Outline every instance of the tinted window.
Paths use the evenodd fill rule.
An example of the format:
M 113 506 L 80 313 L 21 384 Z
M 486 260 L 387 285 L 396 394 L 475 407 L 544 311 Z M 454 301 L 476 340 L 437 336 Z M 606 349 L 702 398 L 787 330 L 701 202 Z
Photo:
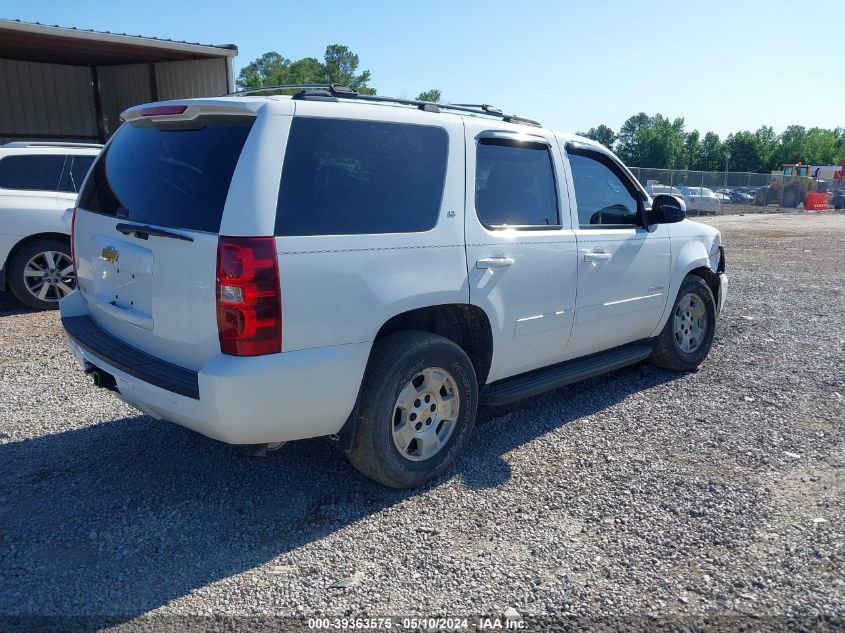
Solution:
M 140 123 L 123 125 L 107 148 L 94 165 L 78 204 L 88 210 L 139 222 L 169 227 L 214 232 L 219 231 L 224 206 L 235 167 L 254 119 L 250 117 L 221 116 L 201 118 L 201 127 L 161 129 Z
M 545 144 L 516 144 L 496 139 L 487 139 L 479 143 L 477 150 L 476 181 L 476 207 L 479 219 L 487 226 L 546 226 L 559 224 L 556 190 L 550 153 Z
M 0 188 L 26 190 L 57 191 L 65 158 L 63 155 L 30 155 L 26 156 L 9 156 L 0 160 Z
M 63 192 L 72 193 L 78 193 L 83 183 L 88 171 L 95 160 L 96 156 L 82 155 L 68 155 L 67 161 L 59 190 Z
M 580 226 L 599 225 L 639 225 L 640 221 L 637 201 L 619 176 L 606 165 L 590 157 L 570 153 L 569 159 L 573 177 Z
M 436 223 L 441 203 L 447 163 L 448 135 L 443 128 L 407 124 L 299 117 L 294 118 L 285 155 L 278 201 L 276 235 L 326 235 L 418 232 L 431 229 Z

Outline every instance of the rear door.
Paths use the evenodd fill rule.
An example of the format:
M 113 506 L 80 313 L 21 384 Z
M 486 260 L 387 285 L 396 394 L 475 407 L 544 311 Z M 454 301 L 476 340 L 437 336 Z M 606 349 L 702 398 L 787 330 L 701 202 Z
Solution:
M 568 163 L 571 170 L 575 205 L 573 216 L 578 244 L 578 289 L 575 322 L 567 357 L 582 356 L 648 337 L 659 322 L 666 303 L 670 272 L 670 246 L 667 227 L 663 225 L 644 226 L 643 199 L 631 176 L 609 155 L 575 143 L 567 146 Z
M 24 238 L 33 234 L 66 231 L 62 224 L 56 192 L 65 156 L 44 148 L 45 153 L 33 153 L 28 149 L 0 149 L 0 267 L 11 263 L 5 260 L 12 248 Z M 49 286 L 43 285 L 36 288 L 48 292 Z
M 216 261 L 218 237 L 233 176 L 256 119 L 253 111 L 233 106 L 231 110 L 218 102 L 208 109 L 200 105 L 145 111 L 122 126 L 94 164 L 80 196 L 75 221 L 74 243 L 79 288 L 96 323 L 119 339 L 154 356 L 197 370 L 219 349 L 215 304 Z M 237 213 L 250 214 L 246 207 Z
M 490 318 L 494 336 L 494 352 L 489 380 L 493 381 L 555 363 L 562 359 L 571 332 L 575 303 L 577 258 L 575 237 L 570 225 L 565 180 L 555 136 L 543 130 L 530 131 L 505 124 L 482 123 L 466 118 L 467 153 L 466 250 L 471 303 L 484 309 Z

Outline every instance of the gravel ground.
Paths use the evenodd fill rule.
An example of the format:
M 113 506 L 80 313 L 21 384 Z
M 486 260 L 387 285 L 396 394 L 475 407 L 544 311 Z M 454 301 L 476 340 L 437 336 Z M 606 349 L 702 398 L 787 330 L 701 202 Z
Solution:
M 414 493 L 388 491 L 362 478 L 323 440 L 293 443 L 263 459 L 141 414 L 106 392 L 93 389 L 73 364 L 55 314 L 18 310 L 10 297 L 0 297 L 0 609 L 7 626 L 34 627 L 34 620 L 9 620 L 14 615 L 107 616 L 98 622 L 129 629 L 176 621 L 171 616 L 215 615 L 242 628 L 261 625 L 256 616 L 500 615 L 509 610 L 554 623 L 713 627 L 751 623 L 756 628 L 838 628 L 845 623 L 845 325 L 842 281 L 845 276 L 845 214 L 708 217 L 723 232 L 732 287 L 710 358 L 696 374 L 678 375 L 643 364 L 511 406 L 482 410 L 470 452 L 450 476 Z

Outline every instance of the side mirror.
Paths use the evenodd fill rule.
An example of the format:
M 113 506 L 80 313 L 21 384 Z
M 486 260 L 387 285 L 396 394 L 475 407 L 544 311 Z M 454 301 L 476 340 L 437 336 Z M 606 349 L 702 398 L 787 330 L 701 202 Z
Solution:
M 648 219 L 650 224 L 664 224 L 682 222 L 686 216 L 686 206 L 684 201 L 674 196 L 666 194 L 659 194 L 654 197 L 652 203 L 652 207 L 648 214 Z

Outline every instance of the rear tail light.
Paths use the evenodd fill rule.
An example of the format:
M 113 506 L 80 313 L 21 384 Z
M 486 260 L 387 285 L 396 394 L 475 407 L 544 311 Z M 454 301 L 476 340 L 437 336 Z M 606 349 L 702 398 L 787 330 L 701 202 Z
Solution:
M 74 244 L 75 240 L 75 225 L 77 210 L 75 206 L 72 211 L 72 214 L 70 230 L 70 252 L 75 278 L 77 273 L 77 266 L 75 256 L 75 248 Z
M 218 242 L 216 298 L 218 328 L 221 351 L 226 354 L 241 356 L 251 356 L 281 352 L 282 320 L 278 264 L 274 237 L 221 237 Z
M 188 106 L 186 105 L 166 105 L 162 106 L 154 106 L 142 109 L 140 114 L 143 116 L 167 116 L 180 115 L 184 113 Z

